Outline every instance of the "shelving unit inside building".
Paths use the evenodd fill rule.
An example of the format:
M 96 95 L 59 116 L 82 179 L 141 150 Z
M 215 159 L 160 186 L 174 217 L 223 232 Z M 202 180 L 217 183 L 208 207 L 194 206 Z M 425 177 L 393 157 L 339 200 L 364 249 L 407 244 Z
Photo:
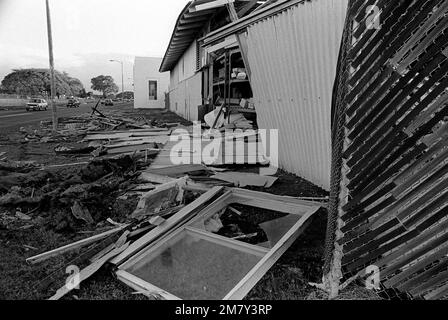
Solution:
M 238 46 L 237 47 L 226 48 L 210 54 L 211 62 L 210 92 L 212 93 L 212 100 L 215 106 L 219 106 L 224 103 L 228 114 L 237 112 L 242 113 L 249 120 L 256 121 L 256 113 L 255 106 L 253 102 L 253 94 L 249 78 L 245 66 L 241 51 Z

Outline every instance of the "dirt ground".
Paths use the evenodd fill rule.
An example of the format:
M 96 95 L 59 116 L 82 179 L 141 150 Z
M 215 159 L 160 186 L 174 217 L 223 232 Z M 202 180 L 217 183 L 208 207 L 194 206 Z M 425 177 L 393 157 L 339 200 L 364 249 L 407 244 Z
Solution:
M 132 161 L 123 161 L 119 163 L 109 163 L 85 164 L 41 170 L 31 164 L 20 172 L 10 172 L 0 171 L 0 198 L 12 190 L 14 185 L 20 184 L 16 191 L 18 197 L 27 198 L 26 202 L 18 201 L 16 205 L 0 206 L 0 260 L 0 298 L 9 300 L 24 299 L 36 300 L 49 298 L 64 282 L 68 275 L 65 268 L 69 265 L 75 265 L 81 268 L 89 263 L 87 257 L 100 250 L 112 242 L 103 241 L 77 252 L 73 252 L 33 265 L 25 263 L 26 258 L 101 232 L 108 226 L 105 220 L 109 218 L 121 223 L 135 208 L 138 198 L 118 199 L 132 183 Z M 310 282 L 320 282 L 322 275 L 323 254 L 326 228 L 326 211 L 321 209 L 310 226 L 249 293 L 246 299 L 255 300 L 263 299 L 276 300 L 326 299 L 326 295 L 307 284 Z M 34 161 L 38 164 L 48 165 L 87 162 L 90 156 L 69 156 L 55 155 L 53 149 L 59 145 L 82 146 L 79 142 L 82 137 L 75 136 L 67 140 L 45 143 L 25 141 L 19 126 L 0 133 L 0 155 L 3 151 L 8 160 L 21 161 Z M 82 284 L 79 290 L 73 291 L 63 299 L 95 300 L 111 299 L 124 300 L 147 299 L 115 279 L 108 268 L 104 268 Z M 328 196 L 325 191 L 298 177 L 284 172 L 277 173 L 279 180 L 269 189 L 252 189 L 281 195 L 315 197 Z M 189 124 L 172 112 L 127 110 L 126 116 L 143 117 L 152 121 Z M 90 224 L 74 219 L 69 212 L 74 198 L 81 198 L 91 213 L 95 222 Z M 360 287 L 348 287 L 341 299 L 380 299 L 375 294 Z M 30 134 L 39 127 L 35 124 L 24 129 Z M 109 175 L 112 179 L 102 180 L 103 175 Z

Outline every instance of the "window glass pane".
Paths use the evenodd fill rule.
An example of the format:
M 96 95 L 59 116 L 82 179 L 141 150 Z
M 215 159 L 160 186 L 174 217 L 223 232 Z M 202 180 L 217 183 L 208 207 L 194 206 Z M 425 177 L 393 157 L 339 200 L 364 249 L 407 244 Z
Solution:
M 241 216 L 228 208 L 220 214 L 216 214 L 199 219 L 195 221 L 191 224 L 192 227 L 240 241 L 269 248 L 272 248 L 300 219 L 302 215 L 277 213 L 278 212 L 264 210 L 263 213 L 254 213 L 251 211 L 246 211 L 247 207 L 243 207 Z
M 274 247 L 277 242 L 300 220 L 300 216 L 291 214 L 284 217 L 265 222 L 259 225 L 265 232 L 267 236 L 269 244 L 269 248 Z
M 157 100 L 157 81 L 151 81 L 153 80 L 149 81 L 149 100 Z
M 222 299 L 257 263 L 262 258 L 251 253 L 231 248 L 223 244 L 210 241 L 199 235 L 185 231 L 165 243 L 159 249 L 141 256 L 138 262 L 128 267 L 126 271 L 182 299 Z

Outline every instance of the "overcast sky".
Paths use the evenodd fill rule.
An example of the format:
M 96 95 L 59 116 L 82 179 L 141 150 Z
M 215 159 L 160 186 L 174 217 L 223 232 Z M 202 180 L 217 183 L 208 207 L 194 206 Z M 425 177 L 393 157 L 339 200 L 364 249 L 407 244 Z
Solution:
M 119 63 L 110 63 L 109 59 L 125 60 L 125 90 L 132 89 L 132 69 L 134 56 L 163 57 L 171 36 L 177 17 L 188 1 L 184 0 L 50 0 L 55 60 L 55 68 L 60 71 L 66 71 L 71 75 L 80 79 L 89 92 L 91 78 L 100 74 L 110 74 L 121 88 L 121 70 Z M 45 0 L 0 0 L 0 81 L 14 68 L 40 67 L 48 68 L 48 50 L 45 7 Z

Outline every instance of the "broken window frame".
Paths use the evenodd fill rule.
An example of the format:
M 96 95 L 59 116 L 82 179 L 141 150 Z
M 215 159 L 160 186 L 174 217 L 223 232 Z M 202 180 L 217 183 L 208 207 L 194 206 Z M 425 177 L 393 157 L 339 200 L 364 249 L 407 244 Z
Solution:
M 169 300 L 181 300 L 181 298 L 138 277 L 125 270 L 132 267 L 142 259 L 155 252 L 167 242 L 185 232 L 195 234 L 208 241 L 226 246 L 230 246 L 234 249 L 248 253 L 262 255 L 261 260 L 224 296 L 223 300 L 236 300 L 243 299 L 247 294 L 299 236 L 307 226 L 315 212 L 321 207 L 317 204 L 312 202 L 299 200 L 292 197 L 279 196 L 236 188 L 226 192 L 187 222 L 173 230 L 169 231 L 118 266 L 117 276 L 119 280 L 141 293 L 148 296 L 157 297 Z M 271 249 L 229 238 L 193 227 L 198 221 L 208 219 L 221 210 L 232 204 L 239 204 L 271 210 L 283 213 L 301 215 L 300 219 L 293 225 Z

